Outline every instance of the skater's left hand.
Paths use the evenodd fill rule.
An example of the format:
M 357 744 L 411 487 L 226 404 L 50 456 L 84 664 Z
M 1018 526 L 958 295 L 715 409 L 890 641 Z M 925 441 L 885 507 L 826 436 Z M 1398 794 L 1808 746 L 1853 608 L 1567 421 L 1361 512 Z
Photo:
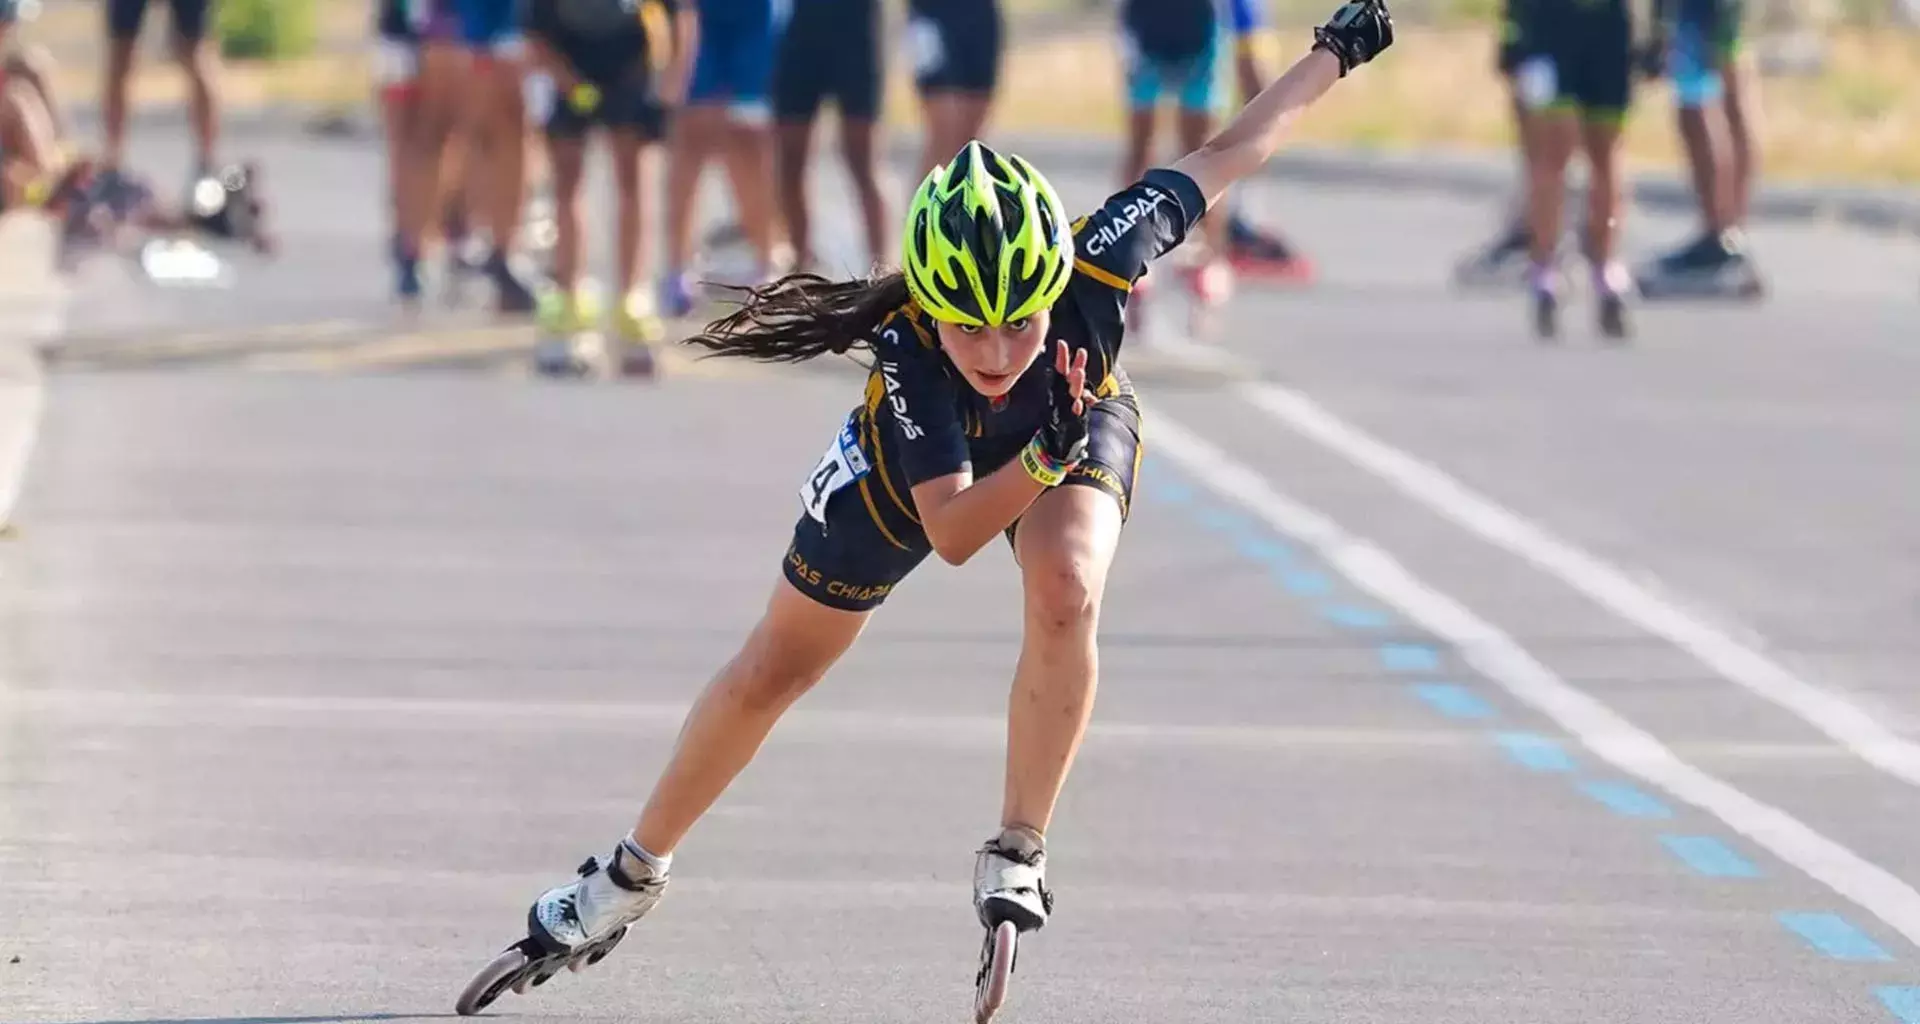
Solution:
M 1393 45 L 1394 35 L 1391 15 L 1383 0 L 1350 0 L 1336 11 L 1325 25 L 1315 29 L 1314 49 L 1326 50 L 1339 60 L 1342 78 L 1360 65 L 1368 62 Z
M 1096 399 L 1088 388 L 1086 378 L 1087 350 L 1072 351 L 1064 340 L 1057 340 L 1050 384 L 1048 415 L 1039 432 L 1038 439 L 1049 458 L 1061 464 L 1076 464 L 1086 456 L 1089 433 L 1089 418 Z

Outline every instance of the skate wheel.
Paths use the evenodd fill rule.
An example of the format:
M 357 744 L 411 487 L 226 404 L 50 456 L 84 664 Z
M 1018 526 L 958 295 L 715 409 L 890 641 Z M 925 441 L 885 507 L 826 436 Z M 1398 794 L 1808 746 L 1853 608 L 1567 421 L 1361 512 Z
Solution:
M 622 926 L 608 936 L 598 948 L 588 955 L 585 966 L 595 966 L 608 955 L 622 940 L 627 933 L 629 926 Z
M 526 952 L 517 944 L 500 953 L 471 979 L 456 1001 L 456 1012 L 462 1016 L 471 1016 L 486 1008 L 518 980 L 519 976 L 531 962 Z
M 1013 921 L 1002 921 L 988 936 L 976 992 L 975 1024 L 987 1024 L 1004 1003 L 1007 994 L 1015 956 L 1019 933 Z

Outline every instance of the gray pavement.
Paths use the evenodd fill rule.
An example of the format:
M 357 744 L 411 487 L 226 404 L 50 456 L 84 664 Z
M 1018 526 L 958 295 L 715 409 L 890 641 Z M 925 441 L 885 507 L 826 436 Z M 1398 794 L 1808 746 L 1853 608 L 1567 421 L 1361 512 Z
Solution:
M 1445 268 L 1491 224 L 1482 204 L 1325 186 L 1305 191 L 1262 185 L 1255 199 L 1322 262 L 1320 286 L 1276 294 L 1248 285 L 1212 340 L 1214 371 L 1174 373 L 1198 359 L 1167 324 L 1135 341 L 1148 408 L 1146 477 L 1106 608 L 1100 709 L 1053 838 L 1057 918 L 1026 952 L 1009 1021 L 1920 1021 L 1920 955 L 1893 900 L 1849 901 L 1722 817 L 1628 778 L 1292 537 L 1260 527 L 1153 425 L 1178 423 L 1280 490 L 1363 536 L 1695 766 L 1803 823 L 1911 887 L 1920 884 L 1920 792 L 1529 563 L 1478 538 L 1244 400 L 1238 380 L 1273 379 L 1765 648 L 1811 682 L 1869 708 L 1896 737 L 1920 738 L 1920 698 L 1911 684 L 1920 491 L 1901 482 L 1916 455 L 1915 253 L 1891 241 L 1816 225 L 1763 226 L 1757 236 L 1779 294 L 1762 308 L 1647 307 L 1632 348 L 1533 344 L 1517 299 L 1452 296 Z M 284 266 L 226 301 L 168 305 L 111 280 L 85 283 L 72 326 L 92 354 L 160 335 L 258 335 L 330 372 L 252 372 L 214 360 L 155 369 L 57 368 L 17 537 L 0 555 L 0 1021 L 381 1020 L 445 1014 L 465 976 L 514 935 L 527 900 L 627 827 L 692 695 L 759 612 L 794 517 L 794 481 L 858 391 L 842 371 L 673 378 L 652 387 L 544 385 L 515 374 L 520 357 L 422 356 L 387 374 L 341 358 L 329 322 L 379 316 L 377 163 L 349 147 L 307 160 L 281 153 L 282 189 L 307 188 Z M 977 937 L 966 903 L 970 853 L 996 812 L 1006 680 L 1017 649 L 1017 577 L 1001 547 L 962 570 L 931 564 L 899 591 L 847 661 L 783 723 L 757 764 L 688 843 L 662 909 L 605 965 L 496 1009 L 559 1020 L 964 1020 Z M 1630 243 L 1644 252 L 1685 234 L 1685 218 L 1635 211 Z M 1076 206 L 1097 199 L 1102 181 L 1068 171 L 1060 184 Z

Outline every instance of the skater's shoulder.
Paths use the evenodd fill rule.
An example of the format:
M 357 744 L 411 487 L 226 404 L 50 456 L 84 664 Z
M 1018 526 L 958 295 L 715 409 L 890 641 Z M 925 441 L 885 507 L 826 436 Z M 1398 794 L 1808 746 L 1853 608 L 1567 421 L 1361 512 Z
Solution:
M 922 353 L 937 354 L 939 350 L 935 322 L 917 303 L 910 300 L 887 312 L 880 320 L 874 331 L 873 340 L 883 349 L 910 354 Z

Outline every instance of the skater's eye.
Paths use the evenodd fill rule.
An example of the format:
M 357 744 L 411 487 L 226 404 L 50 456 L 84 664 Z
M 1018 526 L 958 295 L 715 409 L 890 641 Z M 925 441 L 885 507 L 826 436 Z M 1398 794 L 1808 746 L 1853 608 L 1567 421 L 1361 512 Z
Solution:
M 977 335 L 984 329 L 981 325 L 971 324 L 959 324 L 958 327 L 963 334 L 970 335 Z
M 1031 318 L 1024 318 L 1010 321 L 1005 325 L 1005 329 L 1013 333 L 1021 333 L 1027 330 L 1031 326 L 1032 322 Z

